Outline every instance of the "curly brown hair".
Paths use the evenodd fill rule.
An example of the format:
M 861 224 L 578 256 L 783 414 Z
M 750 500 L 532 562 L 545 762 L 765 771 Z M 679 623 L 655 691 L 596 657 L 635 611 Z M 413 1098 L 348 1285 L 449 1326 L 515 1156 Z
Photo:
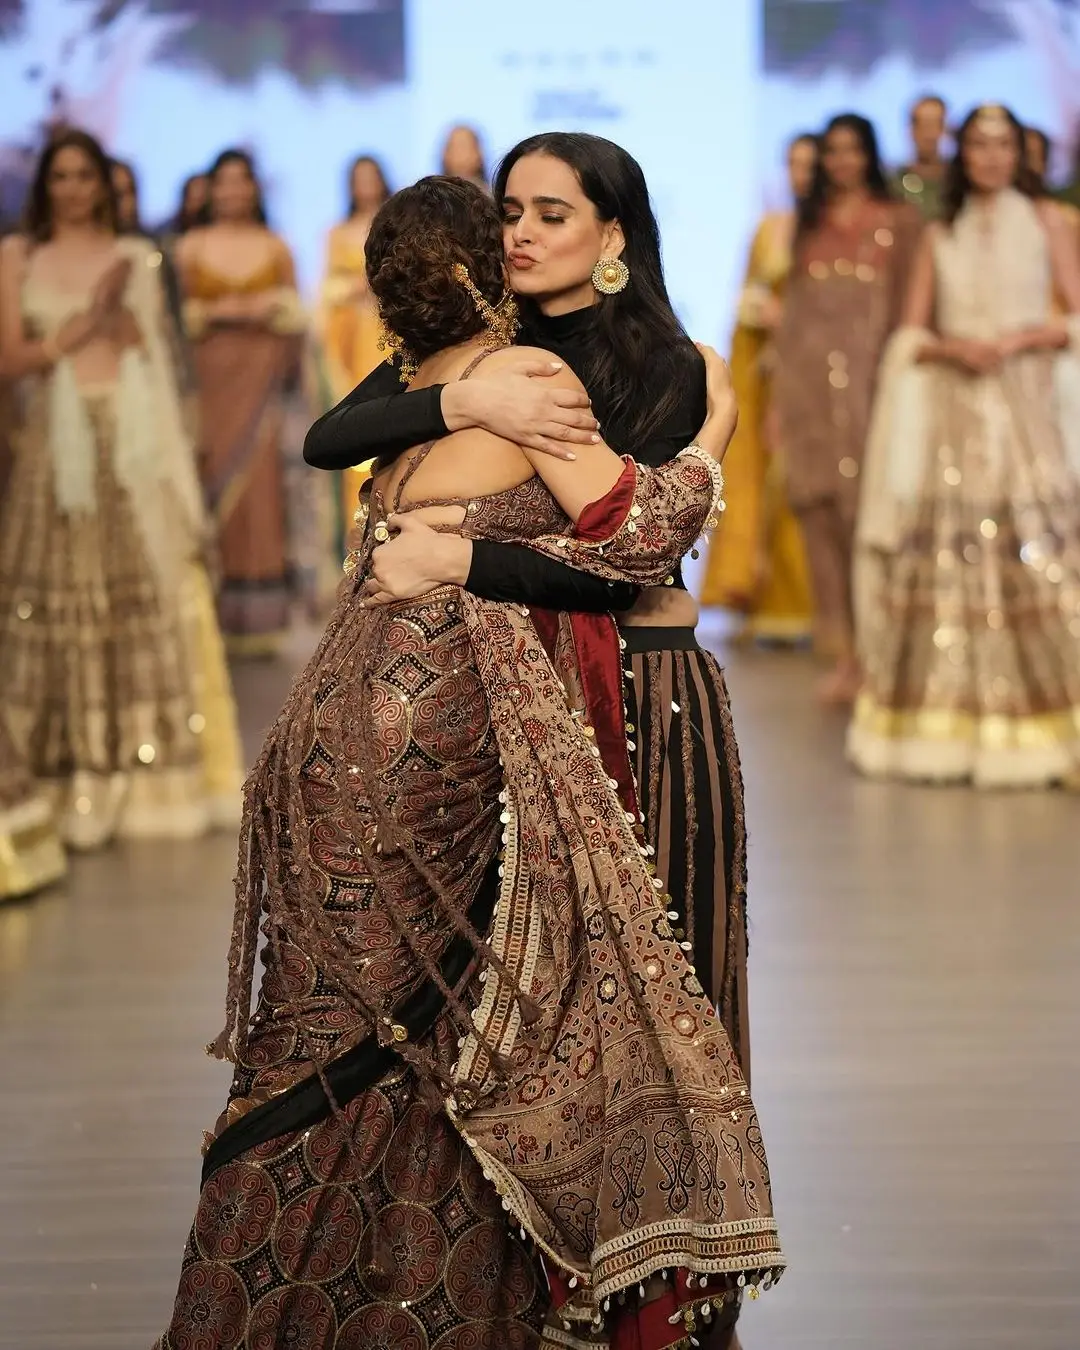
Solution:
M 483 331 L 485 324 L 465 286 L 452 274 L 455 263 L 466 266 L 477 289 L 494 306 L 506 292 L 501 216 L 490 196 L 467 180 L 443 176 L 428 176 L 392 195 L 375 216 L 366 243 L 367 275 L 383 321 L 418 361 L 466 340 Z

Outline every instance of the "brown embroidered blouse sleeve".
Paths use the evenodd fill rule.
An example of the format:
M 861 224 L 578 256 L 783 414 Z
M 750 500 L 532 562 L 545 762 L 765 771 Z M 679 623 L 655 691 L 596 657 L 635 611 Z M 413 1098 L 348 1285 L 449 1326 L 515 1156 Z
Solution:
M 688 447 L 672 460 L 654 469 L 629 459 L 620 480 L 604 498 L 585 509 L 575 529 L 559 535 L 542 536 L 523 542 L 537 552 L 572 562 L 573 567 L 609 581 L 627 581 L 644 586 L 674 583 L 671 573 L 704 530 L 716 527 L 722 507 L 723 478 L 719 464 L 703 451 Z

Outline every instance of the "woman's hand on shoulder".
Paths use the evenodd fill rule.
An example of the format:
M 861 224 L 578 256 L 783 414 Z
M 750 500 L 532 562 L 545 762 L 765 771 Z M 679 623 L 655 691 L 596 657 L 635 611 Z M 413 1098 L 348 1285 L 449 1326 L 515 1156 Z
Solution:
M 546 446 L 534 446 L 525 438 L 517 442 L 531 465 L 567 516 L 575 522 L 588 505 L 603 498 L 619 480 L 625 468 L 624 460 L 603 441 L 598 425 L 590 412 L 586 415 L 596 429 L 574 439 L 581 441 L 578 451 L 560 454 L 554 453 Z M 570 368 L 560 362 L 560 368 L 543 379 L 554 394 L 587 401 L 587 394 L 581 382 Z M 550 360 L 550 353 L 535 351 L 531 355 Z
M 723 459 L 738 424 L 738 407 L 728 364 L 713 347 L 704 344 L 695 344 L 705 363 L 707 417 L 697 439 L 699 444 L 719 462 Z
M 488 375 L 447 385 L 443 390 L 441 407 L 445 422 L 451 431 L 476 426 L 522 446 L 566 461 L 576 458 L 571 446 L 599 444 L 598 426 L 587 393 L 572 372 L 546 352 L 523 350 L 503 354 L 499 368 Z

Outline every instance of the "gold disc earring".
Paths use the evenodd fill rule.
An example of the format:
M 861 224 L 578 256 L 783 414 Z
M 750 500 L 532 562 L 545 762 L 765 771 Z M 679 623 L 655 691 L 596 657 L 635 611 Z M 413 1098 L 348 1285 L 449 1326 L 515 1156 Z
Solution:
M 630 273 L 625 263 L 620 258 L 602 257 L 596 263 L 592 272 L 592 284 L 597 292 L 607 295 L 613 295 L 622 292 L 628 284 Z

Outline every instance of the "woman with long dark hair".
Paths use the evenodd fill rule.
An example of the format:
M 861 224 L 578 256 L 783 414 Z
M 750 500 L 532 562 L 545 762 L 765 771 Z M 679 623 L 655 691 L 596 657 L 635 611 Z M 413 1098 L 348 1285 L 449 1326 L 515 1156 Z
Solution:
M 183 299 L 178 275 L 165 237 L 145 229 L 142 219 L 139 182 L 134 166 L 128 162 L 113 158 L 110 162 L 111 181 L 116 199 L 118 232 L 122 235 L 131 235 L 151 241 L 157 251 L 155 266 L 160 268 L 160 279 L 170 321 L 169 336 L 179 389 L 185 397 L 191 394 L 193 382 L 191 355 L 183 329 Z
M 471 126 L 462 124 L 454 127 L 448 132 L 441 155 L 441 172 L 446 175 L 464 178 L 486 191 L 491 190 L 484 152 L 479 132 Z
M 1027 125 L 1024 129 L 1024 144 L 1027 178 L 1032 195 L 1042 198 L 1052 198 L 1056 195 L 1049 178 L 1054 147 L 1049 135 L 1039 128 Z M 1073 233 L 1078 250 L 1080 250 L 1080 207 L 1063 196 L 1058 197 L 1059 208 Z M 1066 308 L 1062 303 L 1059 308 Z
M 379 344 L 380 328 L 377 310 L 366 278 L 365 243 L 374 217 L 391 193 L 380 162 L 370 155 L 360 155 L 351 163 L 348 176 L 347 209 L 345 217 L 330 230 L 327 241 L 327 257 L 316 323 L 333 403 L 343 398 L 383 360 Z M 346 531 L 360 489 L 368 475 L 365 468 L 351 467 L 343 471 L 342 484 Z
M 223 583 L 218 605 L 229 649 L 241 655 L 275 655 L 289 625 L 289 600 L 285 474 L 282 445 L 287 390 L 297 377 L 306 318 L 296 289 L 294 263 L 286 242 L 268 228 L 262 193 L 250 155 L 234 148 L 219 155 L 210 171 L 210 223 L 185 233 L 175 252 L 185 298 L 185 327 L 193 346 L 201 428 L 200 469 L 217 530 Z
M 921 218 L 915 208 L 891 199 L 871 122 L 855 113 L 833 117 L 822 136 L 821 152 L 810 190 L 799 206 L 792 269 L 776 344 L 773 436 L 786 468 L 789 498 L 802 526 L 814 594 L 816 646 L 835 663 L 819 692 L 826 703 L 849 703 L 858 691 L 859 675 L 854 639 L 850 578 L 860 471 L 878 365 L 886 340 L 896 324 Z
M 856 573 L 865 682 L 847 739 L 851 760 L 867 774 L 920 780 L 969 781 L 981 787 L 1040 786 L 1072 778 L 1080 761 L 1080 275 L 1074 234 L 1059 205 L 1035 193 L 1026 169 L 1023 130 L 1010 110 L 989 104 L 966 117 L 944 188 L 942 222 L 928 228 L 913 274 L 904 317 L 884 362 L 867 458 Z
M 1049 135 L 1040 128 L 1026 125 L 1023 129 L 1024 145 L 1024 159 L 1031 189 L 1034 196 L 1048 196 L 1052 195 L 1049 183 L 1049 175 L 1053 146 Z
M 170 225 L 170 233 L 177 236 L 185 234 L 189 230 L 205 224 L 209 207 L 209 174 L 201 171 L 188 176 L 181 185 L 179 204 Z
M 206 528 L 191 445 L 183 426 L 168 347 L 156 252 L 144 239 L 118 236 L 109 164 L 95 139 L 70 130 L 52 140 L 39 161 L 29 200 L 24 235 L 3 241 L 0 306 L 0 366 L 23 385 L 25 415 L 0 530 L 0 679 L 11 736 L 32 773 L 56 794 L 62 835 L 74 847 L 95 847 L 116 834 L 184 838 L 200 833 L 218 818 L 234 820 L 239 806 L 239 743 L 203 555 Z
M 310 430 L 304 456 L 319 467 L 335 469 L 355 455 L 391 454 L 460 426 L 479 425 L 533 448 L 566 454 L 568 438 L 589 442 L 599 417 L 607 444 L 648 466 L 666 463 L 691 441 L 704 416 L 705 385 L 702 361 L 671 308 L 663 276 L 658 229 L 641 168 L 625 150 L 597 136 L 551 132 L 515 146 L 498 169 L 494 192 L 503 216 L 509 279 L 521 307 L 522 337 L 568 361 L 584 382 L 593 407 L 574 406 L 571 392 L 548 388 L 534 359 L 470 392 L 465 384 L 401 394 L 396 369 L 386 364 Z M 634 765 L 649 842 L 676 927 L 748 1073 L 749 1053 L 746 1000 L 745 829 L 740 768 L 723 672 L 713 656 L 699 648 L 694 633 L 698 611 L 677 567 L 663 585 L 642 590 L 582 571 L 591 561 L 567 552 L 564 566 L 507 544 L 440 535 L 414 524 L 375 554 L 374 577 L 387 597 L 406 598 L 451 580 L 477 595 L 560 610 L 617 611 L 626 652 L 626 704 Z
M 132 164 L 112 157 L 109 162 L 111 180 L 116 202 L 118 231 L 122 234 L 148 235 L 142 224 L 138 179 Z
M 369 155 L 360 155 L 351 163 L 348 175 L 347 209 L 344 218 L 331 229 L 328 236 L 326 269 L 321 292 L 319 331 L 327 359 L 333 399 L 340 400 L 383 359 L 378 344 L 379 322 L 366 277 L 365 242 L 374 217 L 391 194 L 386 177 L 378 160 Z M 351 486 L 353 498 L 362 484 L 358 482 Z
M 740 411 L 740 424 L 724 464 L 728 512 L 724 528 L 713 539 L 702 585 L 701 604 L 720 606 L 744 616 L 743 636 L 770 642 L 792 643 L 811 637 L 813 613 L 805 549 L 797 521 L 788 501 L 782 463 L 768 441 L 768 411 L 776 332 L 783 317 L 783 294 L 791 268 L 798 205 L 811 188 L 819 151 L 817 135 L 801 132 L 787 144 L 787 162 L 792 208 L 766 214 L 755 232 L 731 345 L 731 369 Z
M 237 1062 L 233 1088 L 205 1157 L 204 1180 L 165 1350 L 193 1345 L 536 1346 L 555 1291 L 554 1345 L 575 1330 L 646 1350 L 677 1344 L 709 1318 L 725 1326 L 741 1283 L 767 1287 L 781 1265 L 755 1112 L 722 1027 L 672 929 L 641 839 L 618 699 L 619 641 L 610 616 L 572 618 L 483 601 L 451 585 L 393 606 L 363 605 L 373 548 L 389 534 L 390 513 L 558 554 L 570 548 L 595 555 L 600 570 L 658 580 L 717 504 L 717 464 L 735 425 L 730 383 L 722 375 L 696 445 L 656 472 L 625 463 L 602 443 L 567 465 L 475 428 L 429 442 L 378 468 L 352 570 L 318 650 L 292 690 L 249 779 L 241 839 L 225 1030 L 213 1049 Z M 368 280 L 417 385 L 497 378 L 514 325 L 514 301 L 506 286 L 499 214 L 488 197 L 463 179 L 429 178 L 395 195 L 374 220 L 367 244 Z M 260 925 L 267 937 L 257 1011 L 249 1015 Z

